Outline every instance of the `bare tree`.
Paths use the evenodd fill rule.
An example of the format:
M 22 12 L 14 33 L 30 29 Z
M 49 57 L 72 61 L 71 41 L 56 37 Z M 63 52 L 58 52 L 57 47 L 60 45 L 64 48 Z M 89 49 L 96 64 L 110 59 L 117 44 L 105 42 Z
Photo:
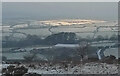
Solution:
M 79 45 L 78 51 L 78 55 L 81 57 L 81 61 L 82 61 L 88 57 L 88 53 L 87 55 L 89 48 L 89 43 L 87 42 L 81 42 Z

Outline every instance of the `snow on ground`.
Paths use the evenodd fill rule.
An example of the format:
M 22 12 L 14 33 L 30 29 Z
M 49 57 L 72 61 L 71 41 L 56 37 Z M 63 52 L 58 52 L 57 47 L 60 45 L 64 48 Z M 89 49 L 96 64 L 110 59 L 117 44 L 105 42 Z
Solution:
M 104 55 L 107 56 L 113 55 L 114 56 L 118 59 L 120 57 L 119 54 L 119 49 L 117 48 L 108 48 L 110 49 L 106 49 L 104 52 Z
M 101 63 L 89 62 L 91 63 L 79 64 L 63 64 L 65 65 L 61 64 L 54 64 L 56 65 L 50 64 L 46 64 L 48 63 L 43 64 L 39 63 L 40 64 L 35 64 L 34 67 L 30 67 L 30 65 L 34 65 L 30 63 L 31 64 L 26 63 L 28 64 L 23 64 L 19 65 L 20 66 L 22 65 L 28 68 L 28 73 L 32 73 L 45 74 L 118 74 L 118 69 L 119 71 L 118 64 L 111 64 Z M 16 66 L 18 65 L 13 64 L 3 64 L 1 65 L 0 66 L 0 67 L 7 68 L 7 66 L 12 65 Z M 0 71 L 2 70 L 1 68 Z
M 99 63 L 87 63 L 83 65 L 82 64 L 76 65 L 68 65 L 68 67 L 63 67 L 59 65 L 47 66 L 43 66 L 39 67 L 41 66 L 35 66 L 38 68 L 34 69 L 35 68 L 29 68 L 28 72 L 31 73 L 46 74 L 117 74 L 118 72 L 118 65 L 114 64 Z

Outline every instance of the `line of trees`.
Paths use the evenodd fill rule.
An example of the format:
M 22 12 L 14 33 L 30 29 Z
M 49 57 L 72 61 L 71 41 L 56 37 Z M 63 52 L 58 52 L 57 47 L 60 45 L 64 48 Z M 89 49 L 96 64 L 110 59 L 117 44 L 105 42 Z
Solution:
M 76 34 L 72 32 L 60 32 L 62 33 L 53 34 L 49 36 L 44 39 L 41 39 L 41 37 L 36 35 L 29 35 L 25 38 L 18 41 L 16 40 L 10 40 L 9 37 L 4 37 L 7 39 L 4 39 L 3 44 L 2 42 L 3 47 L 22 47 L 36 45 L 54 45 L 59 43 L 64 44 L 71 44 L 78 43 L 82 41 L 86 41 L 89 42 L 94 41 L 109 40 L 118 40 L 119 37 L 117 36 L 119 35 L 115 35 L 115 34 L 110 37 L 107 36 L 103 37 L 102 35 L 98 35 L 95 39 L 93 39 L 89 36 L 85 37 L 87 38 L 83 38 L 81 37 L 77 38 Z

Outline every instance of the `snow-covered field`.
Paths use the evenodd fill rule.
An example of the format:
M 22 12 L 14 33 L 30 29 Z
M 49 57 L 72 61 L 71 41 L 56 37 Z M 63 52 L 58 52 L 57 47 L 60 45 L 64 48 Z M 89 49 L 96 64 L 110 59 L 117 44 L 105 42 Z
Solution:
M 60 68 L 62 67 L 58 65 L 58 66 L 55 65 L 51 67 L 47 67 L 46 65 L 46 67 L 42 67 L 35 69 L 30 68 L 28 72 L 35 72 L 39 74 L 114 74 L 118 73 L 118 66 L 114 64 L 110 64 L 112 65 L 108 64 L 110 65 L 103 63 L 87 63 L 83 65 L 79 64 L 81 65 L 75 65 L 77 66 L 73 65 L 74 66 L 67 65 L 69 66 L 65 68 L 65 67 Z
M 118 27 L 103 27 L 106 26 L 117 26 L 117 22 L 115 21 L 104 21 L 106 22 L 102 21 L 103 22 L 99 21 L 85 20 L 86 21 L 82 20 L 84 21 L 78 19 L 78 20 L 70 20 L 71 21 L 67 20 L 67 21 L 65 19 L 65 22 L 69 22 L 67 23 L 69 24 L 63 23 L 64 21 L 62 20 L 62 24 L 61 21 L 57 20 L 55 22 L 53 21 L 35 21 L 31 22 L 28 26 L 27 22 L 26 24 L 17 24 L 13 26 L 9 25 L 7 25 L 3 26 L 3 37 L 5 34 L 5 36 L 10 34 L 9 32 L 13 31 L 11 30 L 15 30 L 15 31 L 24 33 L 33 35 L 37 35 L 41 36 L 46 37 L 49 35 L 51 35 L 50 28 L 51 26 L 51 30 L 53 33 L 66 32 L 74 32 L 79 36 L 85 37 L 89 35 L 89 36 L 93 36 L 94 33 L 92 32 L 95 32 L 98 27 L 101 27 L 98 29 L 98 33 L 95 35 L 100 35 L 107 36 L 105 35 L 111 36 L 113 34 L 117 34 Z M 24 35 L 20 33 L 16 33 L 15 36 L 19 37 L 23 36 L 21 37 L 24 37 Z M 56 27 L 52 28 L 53 26 L 58 26 Z M 74 21 L 75 21 L 75 25 L 74 22 Z M 30 29 L 33 28 L 35 29 Z M 66 26 L 63 26 L 64 25 Z M 68 26 L 69 25 L 71 26 Z
M 90 63 L 80 64 L 74 65 L 76 64 L 70 64 L 62 65 L 58 64 L 52 65 L 44 64 L 40 65 L 42 64 L 37 65 L 39 64 L 34 65 L 34 67 L 29 67 L 30 64 L 21 64 L 27 67 L 28 69 L 28 73 L 32 73 L 45 74 L 117 74 L 118 72 L 118 64 L 112 64 L 100 63 L 96 63 L 92 62 Z M 3 64 L 3 68 L 6 68 L 6 65 L 8 64 Z

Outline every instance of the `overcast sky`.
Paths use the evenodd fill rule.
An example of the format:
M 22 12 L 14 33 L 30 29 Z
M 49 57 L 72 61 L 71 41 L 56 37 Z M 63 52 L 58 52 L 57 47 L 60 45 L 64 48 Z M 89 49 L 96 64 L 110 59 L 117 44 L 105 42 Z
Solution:
M 15 18 L 21 18 L 38 19 L 52 19 L 69 18 L 75 18 L 88 19 L 92 19 L 109 20 L 113 20 L 117 19 L 118 10 L 118 6 L 117 4 L 119 3 L 115 2 L 80 2 L 74 3 L 76 2 L 69 3 L 71 2 L 67 3 L 60 2 L 58 3 L 54 2 L 48 3 L 50 2 L 46 3 L 36 2 L 23 2 L 19 3 L 15 2 L 14 3 L 10 2 L 12 3 L 6 3 L 6 2 L 2 4 L 3 12 L 3 19 L 8 18 L 10 19 Z
M 68 2 L 73 1 L 71 2 L 75 1 L 73 2 L 79 2 L 77 1 L 82 2 L 118 2 L 120 0 L 1 0 L 4 2 L 49 2 L 47 1 L 52 2 L 57 2 L 55 1 L 60 2 L 66 2 L 67 1 Z

